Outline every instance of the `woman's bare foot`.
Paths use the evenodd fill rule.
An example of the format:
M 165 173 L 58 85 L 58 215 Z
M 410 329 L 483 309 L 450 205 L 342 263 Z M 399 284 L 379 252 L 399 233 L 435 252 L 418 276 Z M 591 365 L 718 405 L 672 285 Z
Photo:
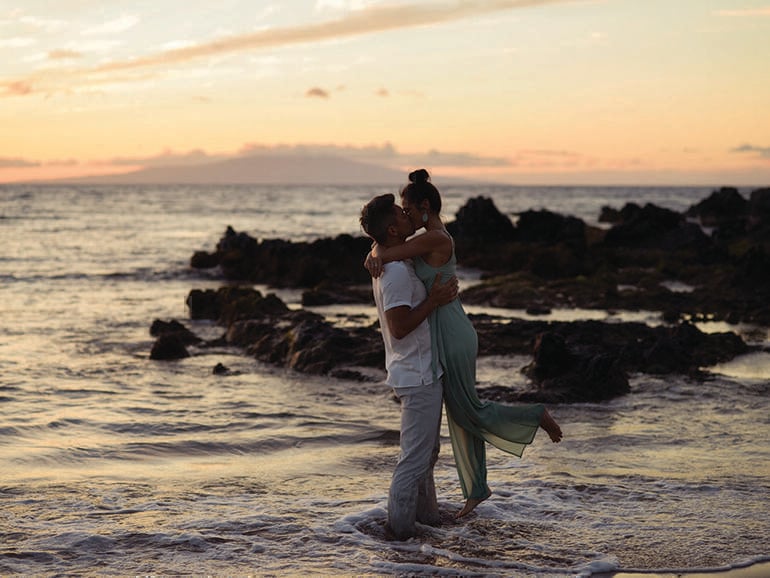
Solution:
M 543 414 L 539 425 L 546 431 L 553 442 L 556 443 L 560 442 L 563 436 L 561 429 L 550 414 L 546 409 Z
M 455 515 L 455 520 L 465 516 L 473 511 L 478 505 L 491 496 L 491 491 L 485 497 L 477 499 L 472 498 L 467 500 L 463 508 Z

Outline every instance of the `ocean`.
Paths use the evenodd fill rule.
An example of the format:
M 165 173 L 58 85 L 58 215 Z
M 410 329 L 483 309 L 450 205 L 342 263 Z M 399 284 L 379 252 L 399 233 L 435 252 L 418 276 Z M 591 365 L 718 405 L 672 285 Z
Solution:
M 520 459 L 491 448 L 488 454 L 491 497 L 460 523 L 450 517 L 463 504 L 444 423 L 436 481 L 445 524 L 406 542 L 388 541 L 384 529 L 387 490 L 397 455 L 399 409 L 385 385 L 305 375 L 263 364 L 235 349 L 221 347 L 175 362 L 150 361 L 150 326 L 154 319 L 177 319 L 202 337 L 215 338 L 224 330 L 208 321 L 190 321 L 184 302 L 189 290 L 223 286 L 215 271 L 191 270 L 189 260 L 195 250 L 212 251 L 228 225 L 257 237 L 306 240 L 359 232 L 359 209 L 371 197 L 400 187 L 0 185 L 0 403 L 0 575 L 281 575 L 596 576 L 638 572 L 662 573 L 763 567 L 770 559 L 770 353 L 754 353 L 710 369 L 713 377 L 701 382 L 682 376 L 630 375 L 632 393 L 610 402 L 549 406 L 565 433 L 564 442 L 553 445 L 542 431 Z M 596 224 L 601 207 L 650 202 L 680 211 L 709 196 L 711 188 L 445 186 L 441 182 L 447 221 L 471 196 L 489 196 L 503 213 L 544 208 Z M 521 355 L 480 358 L 479 385 L 525 385 L 519 369 L 530 361 Z M 770 345 L 767 328 L 705 323 L 703 331 L 736 330 L 749 342 Z M 558 319 L 607 318 L 605 311 L 554 310 Z M 257 289 L 275 292 L 292 307 L 300 307 L 300 290 Z M 620 312 L 612 318 L 657 321 L 654 312 Z M 231 369 L 227 376 L 211 372 L 218 362 Z M 474 282 L 474 272 L 462 272 L 465 286 Z M 358 309 L 374 318 L 374 307 Z

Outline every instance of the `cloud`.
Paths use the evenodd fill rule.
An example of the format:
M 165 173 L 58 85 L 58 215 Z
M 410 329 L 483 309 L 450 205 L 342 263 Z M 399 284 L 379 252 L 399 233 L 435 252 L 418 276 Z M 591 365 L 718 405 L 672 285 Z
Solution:
M 36 161 L 32 161 L 20 158 L 14 158 L 0 157 L 0 168 L 9 168 L 32 167 L 36 167 L 41 165 L 41 163 Z
M 291 156 L 326 155 L 344 156 L 353 159 L 386 160 L 390 162 L 398 158 L 398 154 L 392 144 L 386 143 L 380 146 L 352 146 L 329 144 L 280 144 L 270 145 L 259 143 L 246 143 L 237 153 L 241 156 L 264 155 L 273 155 L 277 154 Z
M 324 155 L 335 156 L 394 167 L 414 167 L 418 166 L 441 167 L 507 167 L 512 166 L 511 160 L 501 157 L 485 157 L 463 152 L 445 152 L 434 149 L 426 152 L 408 153 L 400 153 L 391 143 L 387 142 L 381 145 L 363 146 L 350 146 L 314 144 L 280 145 L 267 145 L 255 143 L 250 143 L 243 146 L 239 152 L 241 156 L 262 155 L 312 156 Z
M 315 12 L 321 12 L 325 10 L 341 11 L 346 10 L 361 10 L 374 3 L 369 0 L 316 0 L 315 7 Z
M 579 152 L 555 149 L 522 149 L 514 153 L 509 160 L 511 165 L 518 168 L 541 169 L 566 169 L 578 167 L 592 167 L 597 166 L 598 160 L 587 157 Z M 629 162 L 621 161 L 624 166 Z
M 76 166 L 81 165 L 79 161 L 75 159 L 62 159 L 58 160 L 49 161 L 45 163 L 48 166 L 56 166 L 63 167 Z
M 483 157 L 467 153 L 457 152 L 443 152 L 433 149 L 424 154 L 408 155 L 411 165 L 418 166 L 429 166 L 433 167 L 442 166 L 469 167 L 496 167 L 511 166 L 511 161 L 503 157 Z
M 329 9 L 334 10 L 342 10 L 347 8 L 347 4 L 346 0 L 316 0 L 315 7 L 315 11 L 318 12 Z
M 390 95 L 389 91 L 385 88 L 380 88 L 374 93 L 378 96 L 383 97 L 387 97 Z
M 126 31 L 137 25 L 140 21 L 139 17 L 132 15 L 121 15 L 118 19 L 105 22 L 97 26 L 84 30 L 81 34 L 85 36 L 97 36 L 118 34 Z
M 379 145 L 360 146 L 328 144 L 272 144 L 248 143 L 232 153 L 211 154 L 201 149 L 180 152 L 167 149 L 155 155 L 104 158 L 80 163 L 71 159 L 44 162 L 19 158 L 0 158 L 0 168 L 12 168 L 50 166 L 70 166 L 80 164 L 105 167 L 146 167 L 202 165 L 234 158 L 253 156 L 287 156 L 296 157 L 333 156 L 395 168 L 413 168 L 423 166 L 433 168 L 473 168 L 496 169 L 553 166 L 565 167 L 587 162 L 580 155 L 566 151 L 521 151 L 511 158 L 478 155 L 464 152 L 450 152 L 433 149 L 426 152 L 401 153 L 389 141 Z
M 36 40 L 31 37 L 14 37 L 10 38 L 0 38 L 0 47 L 5 48 L 22 48 L 36 44 Z
M 764 158 L 770 159 L 770 147 L 762 147 L 756 146 L 749 144 L 746 144 L 730 149 L 730 152 L 735 153 L 756 153 L 759 157 Z
M 55 32 L 67 27 L 66 22 L 61 20 L 43 19 L 31 16 L 23 16 L 17 21 L 21 24 L 35 30 L 41 30 L 45 32 Z
M 404 171 L 420 167 L 451 173 L 455 171 L 479 171 L 490 176 L 507 174 L 511 171 L 556 170 L 572 170 L 598 167 L 597 161 L 569 151 L 530 150 L 517 152 L 510 158 L 490 156 L 486 157 L 460 151 L 448 152 L 435 149 L 424 152 L 401 153 L 389 141 L 382 144 L 363 146 L 327 144 L 275 144 L 247 143 L 238 150 L 228 153 L 212 154 L 200 149 L 180 152 L 167 149 L 155 155 L 130 157 L 118 157 L 77 161 L 72 159 L 41 161 L 18 158 L 0 158 L 0 169 L 19 169 L 49 166 L 81 166 L 100 171 L 123 171 L 140 168 L 180 166 L 199 166 L 230 159 L 256 156 L 313 157 L 326 156 L 343 158 Z M 612 165 L 617 169 L 626 169 L 632 166 L 631 161 Z
M 244 34 L 224 36 L 203 43 L 164 50 L 135 58 L 110 62 L 91 68 L 57 72 L 47 76 L 42 73 L 36 77 L 0 82 L 6 96 L 16 94 L 6 89 L 9 84 L 22 81 L 46 93 L 71 89 L 74 85 L 93 85 L 114 82 L 113 74 L 184 63 L 213 56 L 352 37 L 401 29 L 442 24 L 486 14 L 543 5 L 572 2 L 577 0 L 469 0 L 458 2 L 446 0 L 438 3 L 422 4 L 364 5 L 359 9 L 345 13 L 337 19 L 291 27 L 264 29 Z M 106 35 L 124 31 L 139 23 L 138 17 L 125 15 L 118 19 L 84 31 L 84 35 Z
M 16 157 L 17 158 L 7 157 L 0 157 L 0 169 L 11 168 L 23 168 L 49 166 L 56 166 L 61 167 L 72 166 L 76 166 L 80 164 L 76 159 L 65 159 L 45 161 L 32 160 Z
M 74 59 L 83 57 L 82 53 L 72 50 L 61 49 L 59 50 L 53 50 L 48 52 L 48 59 L 53 60 Z
M 194 149 L 187 152 L 179 153 L 167 149 L 159 154 L 150 156 L 134 157 L 116 157 L 97 161 L 93 164 L 101 165 L 134 166 L 140 165 L 145 167 L 156 166 L 167 166 L 196 165 L 208 163 L 227 158 L 227 156 L 219 155 L 211 155 L 200 149 Z
M 305 96 L 309 98 L 321 98 L 325 99 L 330 97 L 328 91 L 318 87 L 312 87 L 306 91 Z
M 740 17 L 770 16 L 770 7 L 764 7 L 766 8 L 744 9 L 734 9 L 728 10 L 726 9 L 713 11 L 716 16 Z
M 605 168 L 624 170 L 641 167 L 645 164 L 640 159 L 621 159 L 611 160 L 594 158 L 579 152 L 560 149 L 523 149 L 512 152 L 510 156 L 483 156 L 461 151 L 445 151 L 434 149 L 426 151 L 402 152 L 396 149 L 393 144 L 386 142 L 380 145 L 362 146 L 323 144 L 271 145 L 256 143 L 248 143 L 238 151 L 237 156 L 279 155 L 284 156 L 335 156 L 400 169 L 423 167 L 446 170 L 473 170 L 482 171 L 488 174 L 502 174 L 508 171 L 536 170 L 545 171 L 556 170 L 560 171 Z
M 13 82 L 0 84 L 5 90 L 5 95 L 15 95 L 17 96 L 30 94 L 34 91 L 32 85 L 27 82 L 23 81 L 17 81 Z

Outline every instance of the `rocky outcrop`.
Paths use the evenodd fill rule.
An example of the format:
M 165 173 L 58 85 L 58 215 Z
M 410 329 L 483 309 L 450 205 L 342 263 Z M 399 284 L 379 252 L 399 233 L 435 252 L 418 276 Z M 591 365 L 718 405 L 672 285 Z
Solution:
M 348 286 L 337 283 L 329 282 L 322 282 L 317 286 L 302 293 L 302 305 L 306 307 L 340 304 L 354 304 L 369 303 L 373 304 L 372 287 L 370 283 L 360 286 L 356 285 L 352 286 Z
M 367 283 L 370 277 L 363 267 L 363 261 L 371 246 L 371 241 L 365 238 L 345 235 L 308 242 L 295 243 L 279 239 L 258 240 L 243 232 L 237 232 L 228 226 L 225 233 L 217 244 L 215 252 L 211 253 L 201 251 L 194 253 L 190 263 L 193 268 L 208 268 L 219 267 L 224 278 L 230 281 L 245 281 L 279 287 L 313 287 L 323 282 L 332 280 L 343 285 Z
M 483 389 L 480 394 L 483 398 L 510 401 L 535 401 L 559 403 L 604 400 L 628 393 L 628 372 L 681 373 L 698 376 L 701 368 L 749 351 L 744 342 L 733 334 L 706 335 L 690 324 L 653 328 L 640 323 L 609 324 L 597 322 L 550 323 L 542 321 L 506 320 L 490 316 L 471 316 L 479 336 L 479 355 L 532 354 L 532 362 L 522 370 L 532 381 L 532 388 L 523 392 L 504 387 Z M 334 376 L 347 379 L 370 379 L 372 368 L 381 379 L 384 365 L 384 349 L 377 325 L 362 327 L 339 327 L 326 321 L 322 316 L 305 310 L 291 310 L 274 295 L 242 287 L 224 287 L 217 290 L 192 290 L 188 297 L 191 318 L 214 320 L 225 328 L 223 336 L 205 343 L 178 322 L 154 322 L 153 327 L 160 341 L 175 338 L 177 344 L 195 344 L 196 354 L 205 353 L 207 347 L 227 345 L 240 348 L 260 361 L 304 373 Z M 190 354 L 186 353 L 156 359 L 178 359 Z
M 483 248 L 490 244 L 494 245 L 507 243 L 515 240 L 516 233 L 513 224 L 509 218 L 499 212 L 492 199 L 480 196 L 468 200 L 459 210 L 454 221 L 446 225 L 447 229 L 456 241 L 461 243 L 468 247 L 474 246 Z
M 760 189 L 751 193 L 750 201 L 742 198 L 735 189 L 722 189 L 683 214 L 649 204 L 642 206 L 630 203 L 618 210 L 603 207 L 602 220 L 614 223 L 609 230 L 599 231 L 569 218 L 561 218 L 545 211 L 522 213 L 514 231 L 515 242 L 490 247 L 487 256 L 472 255 L 463 260 L 458 249 L 458 259 L 461 264 L 480 268 L 486 271 L 483 282 L 463 292 L 464 303 L 535 311 L 571 307 L 611 310 L 658 310 L 667 321 L 709 319 L 770 325 L 770 236 L 770 189 Z M 717 227 L 708 233 L 695 221 L 702 217 Z
M 580 401 L 594 402 L 601 401 L 629 393 L 630 389 L 627 374 L 621 367 L 620 356 L 604 350 L 588 350 L 584 347 L 570 346 L 561 334 L 550 331 L 538 335 L 535 341 L 532 362 L 522 370 L 537 384 L 537 390 L 523 395 L 524 399 L 546 400 L 552 403 Z
M 275 317 L 288 313 L 288 306 L 272 293 L 265 296 L 250 287 L 228 286 L 215 290 L 192 290 L 188 295 L 186 302 L 192 319 L 208 319 L 216 321 L 225 326 L 241 319 L 247 319 L 257 317 Z
M 519 270 L 530 270 L 545 278 L 559 278 L 582 274 L 586 271 L 585 252 L 591 232 L 582 220 L 574 217 L 566 217 L 547 210 L 526 211 L 518 215 L 518 223 L 514 226 L 510 218 L 500 213 L 491 199 L 480 197 L 469 200 L 457 213 L 456 220 L 447 224 L 447 229 L 454 238 L 458 262 L 463 266 L 482 269 L 488 277 Z
M 479 335 L 479 349 L 482 354 L 501 355 L 512 353 L 534 353 L 540 336 L 550 332 L 563 340 L 567 351 L 571 352 L 570 360 L 579 357 L 592 357 L 599 354 L 608 354 L 617 360 L 618 368 L 629 373 L 649 373 L 654 374 L 679 373 L 697 376 L 701 368 L 729 360 L 750 350 L 749 346 L 738 336 L 732 332 L 704 333 L 691 323 L 683 322 L 668 326 L 650 326 L 639 322 L 607 323 L 596 321 L 552 322 L 512 319 L 505 321 L 495 318 L 473 315 L 472 320 Z M 547 360 L 554 360 L 554 356 L 547 356 L 539 361 L 540 367 Z M 549 375 L 539 370 L 531 375 L 543 377 Z
M 641 323 L 605 323 L 594 321 L 551 323 L 536 321 L 512 320 L 505 322 L 484 316 L 472 316 L 479 335 L 480 354 L 532 353 L 532 361 L 521 370 L 532 380 L 533 387 L 525 392 L 505 387 L 489 387 L 480 391 L 480 397 L 506 402 L 531 401 L 553 403 L 596 402 L 611 399 L 629 392 L 628 375 L 641 373 L 662 375 L 681 374 L 697 379 L 705 378 L 704 368 L 732 359 L 752 350 L 740 337 L 731 332 L 710 334 L 703 333 L 692 324 L 682 323 L 672 326 L 651 327 Z
M 744 221 L 747 215 L 749 203 L 734 187 L 723 187 L 713 193 L 707 198 L 690 207 L 685 214 L 690 217 L 697 217 L 703 225 L 709 227 L 716 227 L 731 226 L 737 221 Z
M 217 290 L 192 290 L 186 299 L 192 319 L 211 319 L 225 327 L 225 334 L 210 345 L 223 344 L 240 347 L 260 361 L 296 370 L 303 373 L 336 375 L 341 370 L 348 376 L 361 376 L 356 367 L 381 367 L 385 359 L 379 331 L 375 327 L 358 328 L 349 330 L 336 327 L 317 314 L 304 310 L 291 310 L 274 294 L 265 295 L 254 289 L 242 287 L 224 287 Z
M 734 188 L 724 187 L 712 193 L 708 198 L 688 208 L 685 214 L 689 217 L 696 219 L 705 226 L 715 228 L 714 238 L 729 250 L 741 249 L 733 243 L 740 240 L 764 244 L 766 249 L 770 238 L 770 188 L 757 189 L 751 192 L 748 201 Z
M 182 359 L 190 356 L 186 346 L 200 343 L 202 340 L 178 321 L 173 320 L 168 322 L 160 320 L 155 320 L 152 324 L 150 330 L 150 335 L 156 337 L 150 353 L 150 358 L 156 360 L 171 360 Z
M 682 214 L 650 204 L 641 207 L 630 202 L 620 210 L 620 220 L 607 232 L 603 243 L 605 247 L 631 247 L 645 249 L 654 249 L 666 251 L 676 251 L 686 249 L 692 249 L 700 251 L 707 250 L 711 244 L 708 237 L 697 224 L 688 222 Z
M 483 269 L 483 281 L 462 293 L 463 302 L 545 313 L 554 308 L 658 311 L 665 322 L 655 328 L 641 323 L 555 322 L 471 316 L 479 336 L 479 355 L 530 354 L 533 360 L 523 369 L 533 387 L 523 392 L 504 387 L 482 389 L 481 397 L 510 401 L 533 400 L 552 402 L 599 401 L 628 393 L 628 375 L 635 373 L 662 374 L 676 373 L 703 378 L 703 368 L 749 351 L 749 347 L 734 333 L 704 334 L 690 322 L 709 319 L 770 325 L 770 189 L 756 190 L 747 201 L 734 189 L 721 189 L 683 214 L 651 205 L 626 204 L 622 209 L 603 208 L 601 219 L 613 225 L 604 230 L 591 227 L 578 219 L 543 210 L 519 213 L 516 224 L 498 211 L 491 199 L 480 197 L 469 200 L 447 226 L 454 238 L 459 265 Z M 303 288 L 302 306 L 372 302 L 370 279 L 361 265 L 371 241 L 345 235 L 308 243 L 256 239 L 229 227 L 213 253 L 197 252 L 191 260 L 192 267 L 218 268 L 226 281 L 239 283 L 216 290 L 191 290 L 187 301 L 192 319 L 212 319 L 224 328 L 222 337 L 207 344 L 175 323 L 155 322 L 152 332 L 158 337 L 151 356 L 155 359 L 177 359 L 215 345 L 237 346 L 262 361 L 302 372 L 366 380 L 371 369 L 383 371 L 384 353 L 378 327 L 340 327 L 309 311 L 290 309 L 274 294 L 264 295 L 247 284 Z

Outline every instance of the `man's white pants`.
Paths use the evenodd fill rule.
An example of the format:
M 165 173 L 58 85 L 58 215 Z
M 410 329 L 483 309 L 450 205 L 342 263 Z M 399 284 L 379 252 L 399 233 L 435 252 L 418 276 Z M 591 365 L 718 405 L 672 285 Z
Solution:
M 439 442 L 442 405 L 442 386 L 440 380 L 432 384 L 408 388 L 398 388 L 394 390 L 401 403 L 400 455 L 391 483 L 388 504 L 388 519 L 390 527 L 397 539 L 407 539 L 415 534 L 415 521 L 435 526 L 439 520 L 438 507 L 433 476 L 433 469 L 439 454 Z

